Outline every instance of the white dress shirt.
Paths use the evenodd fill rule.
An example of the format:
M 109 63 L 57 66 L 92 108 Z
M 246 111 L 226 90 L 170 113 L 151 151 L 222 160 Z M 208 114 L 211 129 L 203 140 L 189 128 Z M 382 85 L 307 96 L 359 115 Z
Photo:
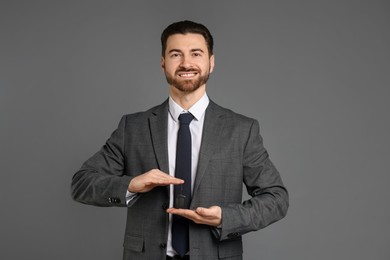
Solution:
M 203 97 L 188 110 L 185 110 L 178 105 L 170 96 L 169 101 L 168 130 L 168 148 L 169 170 L 169 175 L 174 176 L 175 171 L 177 140 L 177 135 L 180 125 L 178 118 L 180 114 L 190 112 L 194 117 L 190 124 L 191 139 L 192 143 L 191 176 L 191 189 L 193 189 L 197 170 L 199 154 L 201 143 L 203 130 L 205 111 L 209 103 L 209 99 L 206 93 Z M 167 246 L 167 255 L 172 256 L 176 254 L 176 253 L 172 247 L 172 235 L 171 231 L 172 219 L 172 214 L 169 217 L 169 228 Z M 169 207 L 173 207 L 174 196 L 173 193 L 173 185 L 170 185 L 170 196 Z
M 177 136 L 180 125 L 178 118 L 180 114 L 190 112 L 194 117 L 190 124 L 190 128 L 192 141 L 192 159 L 191 167 L 192 165 L 191 176 L 191 189 L 193 189 L 198 165 L 199 153 L 201 144 L 205 113 L 206 109 L 209 103 L 209 99 L 206 93 L 202 98 L 198 101 L 190 108 L 187 111 L 182 108 L 169 96 L 169 108 L 167 132 L 168 132 L 168 148 L 169 170 L 169 174 L 174 177 L 175 173 Z M 169 228 L 167 244 L 167 255 L 172 256 L 176 255 L 175 251 L 172 247 L 172 235 L 171 231 L 172 221 L 172 214 L 169 217 Z M 170 185 L 170 194 L 169 207 L 173 207 L 174 199 L 173 190 L 173 185 Z M 127 192 L 126 197 L 127 203 L 134 198 L 136 194 Z

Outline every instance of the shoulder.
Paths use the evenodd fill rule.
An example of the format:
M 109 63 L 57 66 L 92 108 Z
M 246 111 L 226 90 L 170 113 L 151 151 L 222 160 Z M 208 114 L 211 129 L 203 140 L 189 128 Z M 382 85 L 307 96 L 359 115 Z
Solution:
M 219 117 L 223 117 L 232 121 L 239 124 L 250 125 L 257 123 L 257 120 L 241 114 L 236 112 L 232 110 L 221 106 L 217 104 L 210 100 L 209 106 L 207 110 L 208 111 L 212 114 L 213 114 Z
M 164 115 L 166 115 L 168 111 L 168 99 L 161 104 L 153 107 L 145 111 L 142 111 L 134 113 L 126 114 L 122 116 L 122 120 L 132 120 L 130 121 L 137 120 L 144 120 L 149 118 L 153 116 Z
M 168 110 L 168 104 L 167 100 L 161 104 L 144 111 L 137 112 L 123 115 L 120 120 L 118 126 L 118 128 L 123 129 L 131 128 L 132 129 L 134 128 L 145 129 L 145 127 L 148 127 L 149 121 L 154 118 L 160 120 L 167 120 Z

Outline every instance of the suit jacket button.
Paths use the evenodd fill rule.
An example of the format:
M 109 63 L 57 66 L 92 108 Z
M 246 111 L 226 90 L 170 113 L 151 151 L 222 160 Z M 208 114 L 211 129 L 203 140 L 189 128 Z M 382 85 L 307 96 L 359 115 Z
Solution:
M 165 212 L 166 209 L 168 209 L 169 205 L 168 203 L 163 203 L 162 208 Z
M 161 249 L 165 249 L 167 247 L 166 243 L 161 243 L 160 246 Z
M 114 204 L 118 204 L 122 201 L 118 198 L 115 198 L 112 197 L 108 198 L 109 203 Z
M 239 236 L 239 233 L 235 232 L 233 233 L 231 233 L 227 235 L 229 238 L 234 238 Z

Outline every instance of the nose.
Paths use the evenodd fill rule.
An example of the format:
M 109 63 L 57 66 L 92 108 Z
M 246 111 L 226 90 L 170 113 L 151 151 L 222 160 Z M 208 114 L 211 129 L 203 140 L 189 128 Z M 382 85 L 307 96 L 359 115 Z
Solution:
M 183 55 L 181 60 L 180 67 L 187 69 L 192 68 L 192 65 L 190 57 L 189 57 L 185 55 Z

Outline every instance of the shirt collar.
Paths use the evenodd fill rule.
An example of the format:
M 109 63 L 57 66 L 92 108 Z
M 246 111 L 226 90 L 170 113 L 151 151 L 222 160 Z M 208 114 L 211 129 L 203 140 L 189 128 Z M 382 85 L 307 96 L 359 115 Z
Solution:
M 171 115 L 174 121 L 178 121 L 178 118 L 180 114 L 189 112 L 193 115 L 196 120 L 200 120 L 204 114 L 207 107 L 209 103 L 209 99 L 206 93 L 205 93 L 200 100 L 197 101 L 192 107 L 187 110 L 185 110 L 178 105 L 173 99 L 172 97 L 169 97 L 169 112 Z

